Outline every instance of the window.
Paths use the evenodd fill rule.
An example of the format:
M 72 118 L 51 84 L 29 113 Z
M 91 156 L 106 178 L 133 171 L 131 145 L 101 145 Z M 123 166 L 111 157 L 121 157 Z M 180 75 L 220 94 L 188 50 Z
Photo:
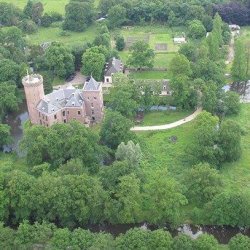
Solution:
M 54 115 L 54 119 L 57 119 L 57 115 Z
M 94 106 L 92 102 L 91 105 L 92 109 Z
M 109 82 L 109 78 L 106 78 L 106 82 Z
M 42 119 L 44 119 L 44 115 L 42 115 Z
M 64 123 L 68 122 L 66 120 L 66 119 L 64 119 Z
M 65 111 L 62 112 L 63 116 L 65 116 Z
M 48 121 L 48 117 L 46 115 L 46 121 Z
M 94 110 L 92 110 L 92 115 L 94 115 Z
M 98 98 L 94 97 L 95 100 Z
M 78 115 L 81 115 L 81 111 L 78 111 Z
M 92 120 L 95 121 L 95 117 L 93 116 L 92 115 Z

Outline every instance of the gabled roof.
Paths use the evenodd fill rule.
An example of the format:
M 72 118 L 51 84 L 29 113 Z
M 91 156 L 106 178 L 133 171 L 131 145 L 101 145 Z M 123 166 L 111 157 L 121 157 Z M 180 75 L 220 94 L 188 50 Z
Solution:
M 83 98 L 81 91 L 77 89 L 71 87 L 71 88 L 56 90 L 51 93 L 47 95 L 38 103 L 37 108 L 40 112 L 48 114 L 51 114 L 65 107 L 80 107 L 84 105 Z
M 107 76 L 113 76 L 111 75 L 118 72 L 122 72 L 123 68 L 123 65 L 121 61 L 122 60 L 116 59 L 114 56 L 107 64 L 106 66 L 104 75 Z
M 88 91 L 94 90 L 98 90 L 100 85 L 100 83 L 99 83 L 91 76 L 90 80 L 87 82 L 85 82 L 83 89 L 84 90 L 90 90 Z

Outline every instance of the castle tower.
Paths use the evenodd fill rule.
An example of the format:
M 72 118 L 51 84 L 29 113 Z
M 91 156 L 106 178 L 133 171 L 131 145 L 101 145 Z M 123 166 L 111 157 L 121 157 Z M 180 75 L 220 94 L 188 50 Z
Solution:
M 24 87 L 27 104 L 30 120 L 32 124 L 39 124 L 39 113 L 37 109 L 36 108 L 40 100 L 44 98 L 43 78 L 41 75 L 35 74 L 31 74 L 33 75 L 29 75 L 25 76 L 22 80 L 22 83 Z
M 91 77 L 90 80 L 85 83 L 83 89 L 83 96 L 85 103 L 87 116 L 89 116 L 91 121 L 94 123 L 98 123 L 102 121 L 104 113 L 103 97 L 102 88 L 102 84 L 98 82 L 97 83 L 93 77 Z

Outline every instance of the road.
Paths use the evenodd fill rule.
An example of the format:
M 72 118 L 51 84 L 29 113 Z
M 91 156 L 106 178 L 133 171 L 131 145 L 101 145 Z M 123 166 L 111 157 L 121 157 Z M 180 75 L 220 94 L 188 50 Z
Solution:
M 151 131 L 166 130 L 177 127 L 184 124 L 189 122 L 196 118 L 198 114 L 200 114 L 202 110 L 202 108 L 198 108 L 194 113 L 189 116 L 185 118 L 169 124 L 152 126 L 136 126 L 132 128 L 131 127 L 131 131 Z

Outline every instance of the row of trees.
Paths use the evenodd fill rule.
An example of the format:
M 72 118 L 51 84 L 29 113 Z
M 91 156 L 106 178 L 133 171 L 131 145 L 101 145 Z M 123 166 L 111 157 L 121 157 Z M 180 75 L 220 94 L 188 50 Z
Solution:
M 84 249 L 88 250 L 93 249 L 103 249 L 107 250 L 118 249 L 157 249 L 176 250 L 185 249 L 189 250 L 194 249 L 200 250 L 205 249 L 218 249 L 219 245 L 216 239 L 212 235 L 204 234 L 200 236 L 195 240 L 184 234 L 180 234 L 176 237 L 172 237 L 169 232 L 160 229 L 153 231 L 145 230 L 137 228 L 131 229 L 115 238 L 111 235 L 107 233 L 93 233 L 89 231 L 78 228 L 73 231 L 70 231 L 66 228 L 57 228 L 55 225 L 44 222 L 40 224 L 36 222 L 33 226 L 25 221 L 14 231 L 7 227 L 0 226 L 1 238 L 0 245 L 2 249 L 11 249 L 20 248 L 29 249 L 37 246 L 49 249 L 62 250 L 70 248 L 73 249 Z M 244 250 L 250 248 L 250 241 L 248 237 L 241 234 L 239 234 L 231 238 L 228 245 L 230 250 Z

